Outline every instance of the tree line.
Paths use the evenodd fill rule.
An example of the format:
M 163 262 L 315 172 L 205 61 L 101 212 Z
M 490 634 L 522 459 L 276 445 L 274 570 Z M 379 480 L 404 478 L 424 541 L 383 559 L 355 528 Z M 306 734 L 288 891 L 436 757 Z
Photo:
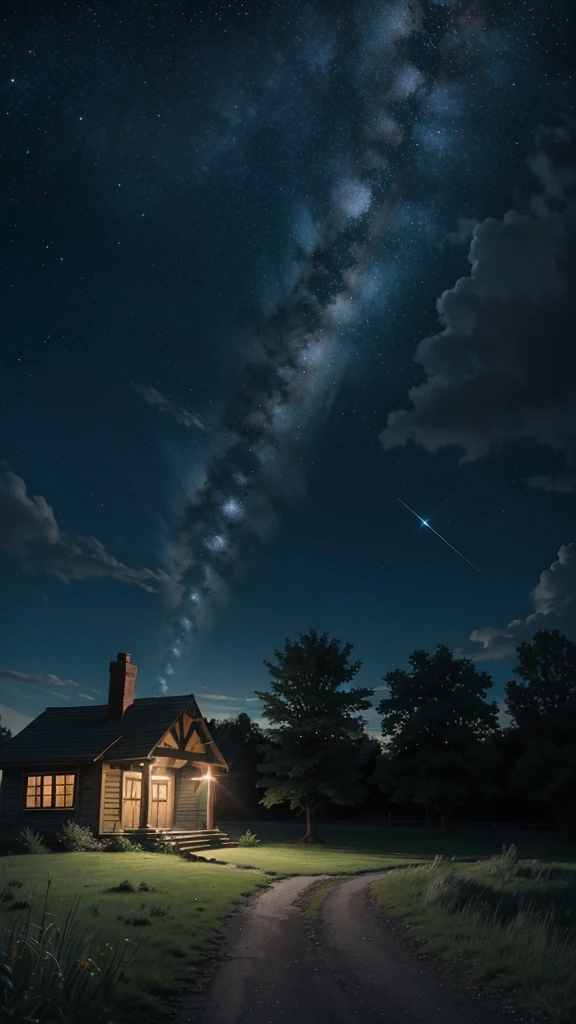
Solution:
M 434 808 L 446 833 L 459 810 L 478 802 L 523 800 L 551 811 L 564 838 L 573 838 L 576 819 L 576 645 L 557 630 L 540 631 L 517 647 L 516 678 L 506 684 L 504 706 L 508 720 L 502 723 L 498 704 L 488 699 L 493 680 L 470 659 L 457 657 L 443 644 L 432 653 L 417 649 L 408 658 L 409 668 L 390 671 L 383 677 L 385 692 L 377 706 L 383 735 L 379 743 L 367 734 L 363 713 L 370 708 L 375 689 L 351 685 L 363 663 L 351 660 L 353 646 L 312 630 L 275 651 L 275 662 L 264 662 L 271 679 L 269 691 L 256 691 L 268 728 L 262 729 L 245 714 L 222 721 L 211 720 L 209 727 L 232 771 L 220 785 L 220 819 L 245 817 L 254 793 L 264 791 L 259 803 L 268 809 L 284 803 L 305 817 L 304 843 L 318 841 L 317 815 L 331 805 L 350 806 L 362 804 L 371 788 L 393 803 Z M 10 731 L 0 724 L 0 744 L 10 739 Z
M 260 787 L 264 792 L 259 802 L 267 809 L 283 803 L 304 816 L 306 824 L 302 842 L 318 842 L 317 815 L 328 805 L 360 805 L 366 798 L 368 785 L 377 785 L 383 799 L 399 804 L 421 805 L 435 810 L 446 833 L 455 815 L 470 803 L 495 801 L 503 797 L 542 806 L 552 812 L 564 837 L 573 837 L 576 813 L 576 645 L 556 630 L 540 631 L 518 646 L 514 678 L 505 686 L 504 723 L 497 703 L 488 699 L 493 680 L 470 659 L 457 657 L 443 644 L 432 653 L 417 649 L 408 658 L 409 668 L 390 671 L 383 678 L 385 692 L 376 709 L 381 718 L 382 738 L 378 745 L 367 733 L 363 713 L 370 708 L 375 689 L 351 685 L 362 664 L 351 659 L 353 646 L 312 630 L 275 652 L 275 662 L 264 662 L 271 679 L 269 691 L 256 691 L 268 728 L 261 730 L 246 714 L 221 722 L 211 720 L 210 727 L 232 770 L 222 793 L 229 816 L 234 817 L 248 790 Z

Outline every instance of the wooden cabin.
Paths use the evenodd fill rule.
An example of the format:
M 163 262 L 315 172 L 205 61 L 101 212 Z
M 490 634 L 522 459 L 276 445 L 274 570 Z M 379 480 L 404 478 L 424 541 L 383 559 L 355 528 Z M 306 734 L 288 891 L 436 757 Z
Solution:
M 176 834 L 214 830 L 214 791 L 219 775 L 228 770 L 226 763 L 212 738 L 193 694 L 135 699 L 137 668 L 126 653 L 118 653 L 117 660 L 111 663 L 108 704 L 97 706 L 48 708 L 0 749 L 0 769 L 4 770 L 0 792 L 0 833 L 3 837 L 27 825 L 42 833 L 57 832 L 68 820 L 90 827 L 95 835 L 169 830 Z

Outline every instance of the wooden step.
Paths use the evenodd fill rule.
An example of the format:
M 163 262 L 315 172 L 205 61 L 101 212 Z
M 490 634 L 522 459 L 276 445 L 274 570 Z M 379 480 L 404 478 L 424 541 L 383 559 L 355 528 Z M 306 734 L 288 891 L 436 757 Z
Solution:
M 212 849 L 235 847 L 237 843 L 217 828 L 211 829 L 164 829 L 150 827 L 143 829 L 132 829 L 119 833 L 102 833 L 103 838 L 122 835 L 134 841 L 167 842 L 179 853 L 185 856 Z

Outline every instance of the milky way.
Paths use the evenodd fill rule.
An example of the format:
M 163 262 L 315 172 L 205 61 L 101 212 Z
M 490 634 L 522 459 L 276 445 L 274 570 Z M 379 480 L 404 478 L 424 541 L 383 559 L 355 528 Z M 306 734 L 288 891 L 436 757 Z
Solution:
M 248 567 L 256 549 L 273 533 L 285 508 L 302 497 L 307 467 L 341 382 L 363 313 L 373 300 L 386 301 L 378 274 L 394 263 L 394 244 L 409 247 L 417 218 L 428 218 L 434 230 L 434 201 L 424 215 L 410 198 L 413 178 L 445 174 L 447 160 L 455 167 L 467 160 L 466 117 L 471 95 L 509 73 L 514 48 L 506 58 L 507 34 L 489 23 L 472 4 L 428 2 L 359 6 L 354 20 L 338 35 L 321 32 L 316 22 L 305 43 L 307 59 L 322 69 L 324 91 L 354 98 L 354 124 L 342 108 L 342 136 L 347 141 L 325 175 L 323 210 L 317 212 L 303 196 L 294 223 L 295 245 L 282 293 L 271 312 L 246 341 L 242 377 L 217 430 L 203 469 L 204 482 L 186 501 L 178 517 L 172 549 L 172 572 L 167 597 L 170 607 L 169 641 L 158 687 L 163 693 L 188 642 L 212 621 L 216 609 L 228 601 L 232 581 Z

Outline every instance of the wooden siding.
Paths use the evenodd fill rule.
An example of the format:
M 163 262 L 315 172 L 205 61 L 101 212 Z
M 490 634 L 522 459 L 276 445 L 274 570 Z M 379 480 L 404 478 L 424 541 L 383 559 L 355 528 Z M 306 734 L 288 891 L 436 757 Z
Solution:
M 189 779 L 177 774 L 176 781 L 174 828 L 178 830 L 190 829 L 194 830 L 206 828 L 206 811 L 205 800 L 202 799 L 203 791 L 202 787 L 206 788 L 206 783 L 197 779 Z
M 99 766 L 86 765 L 81 768 L 77 766 L 44 766 L 40 765 L 25 769 L 15 768 L 4 769 L 0 794 L 0 832 L 3 836 L 12 834 L 22 827 L 30 827 L 41 833 L 53 833 L 60 830 L 67 821 L 72 821 L 89 827 L 96 833 L 98 829 L 97 801 Z M 25 780 L 28 775 L 73 773 L 76 777 L 75 786 L 75 804 L 73 808 L 35 809 L 28 809 L 24 807 Z
M 122 792 L 122 773 L 120 769 L 113 769 L 103 766 L 102 773 L 101 824 L 99 831 L 110 832 L 121 829 L 122 816 L 121 812 Z
M 79 813 L 84 816 L 94 819 L 97 830 L 98 824 L 98 819 L 101 773 L 101 766 L 99 765 L 83 765 L 79 767 L 80 775 L 79 800 Z

